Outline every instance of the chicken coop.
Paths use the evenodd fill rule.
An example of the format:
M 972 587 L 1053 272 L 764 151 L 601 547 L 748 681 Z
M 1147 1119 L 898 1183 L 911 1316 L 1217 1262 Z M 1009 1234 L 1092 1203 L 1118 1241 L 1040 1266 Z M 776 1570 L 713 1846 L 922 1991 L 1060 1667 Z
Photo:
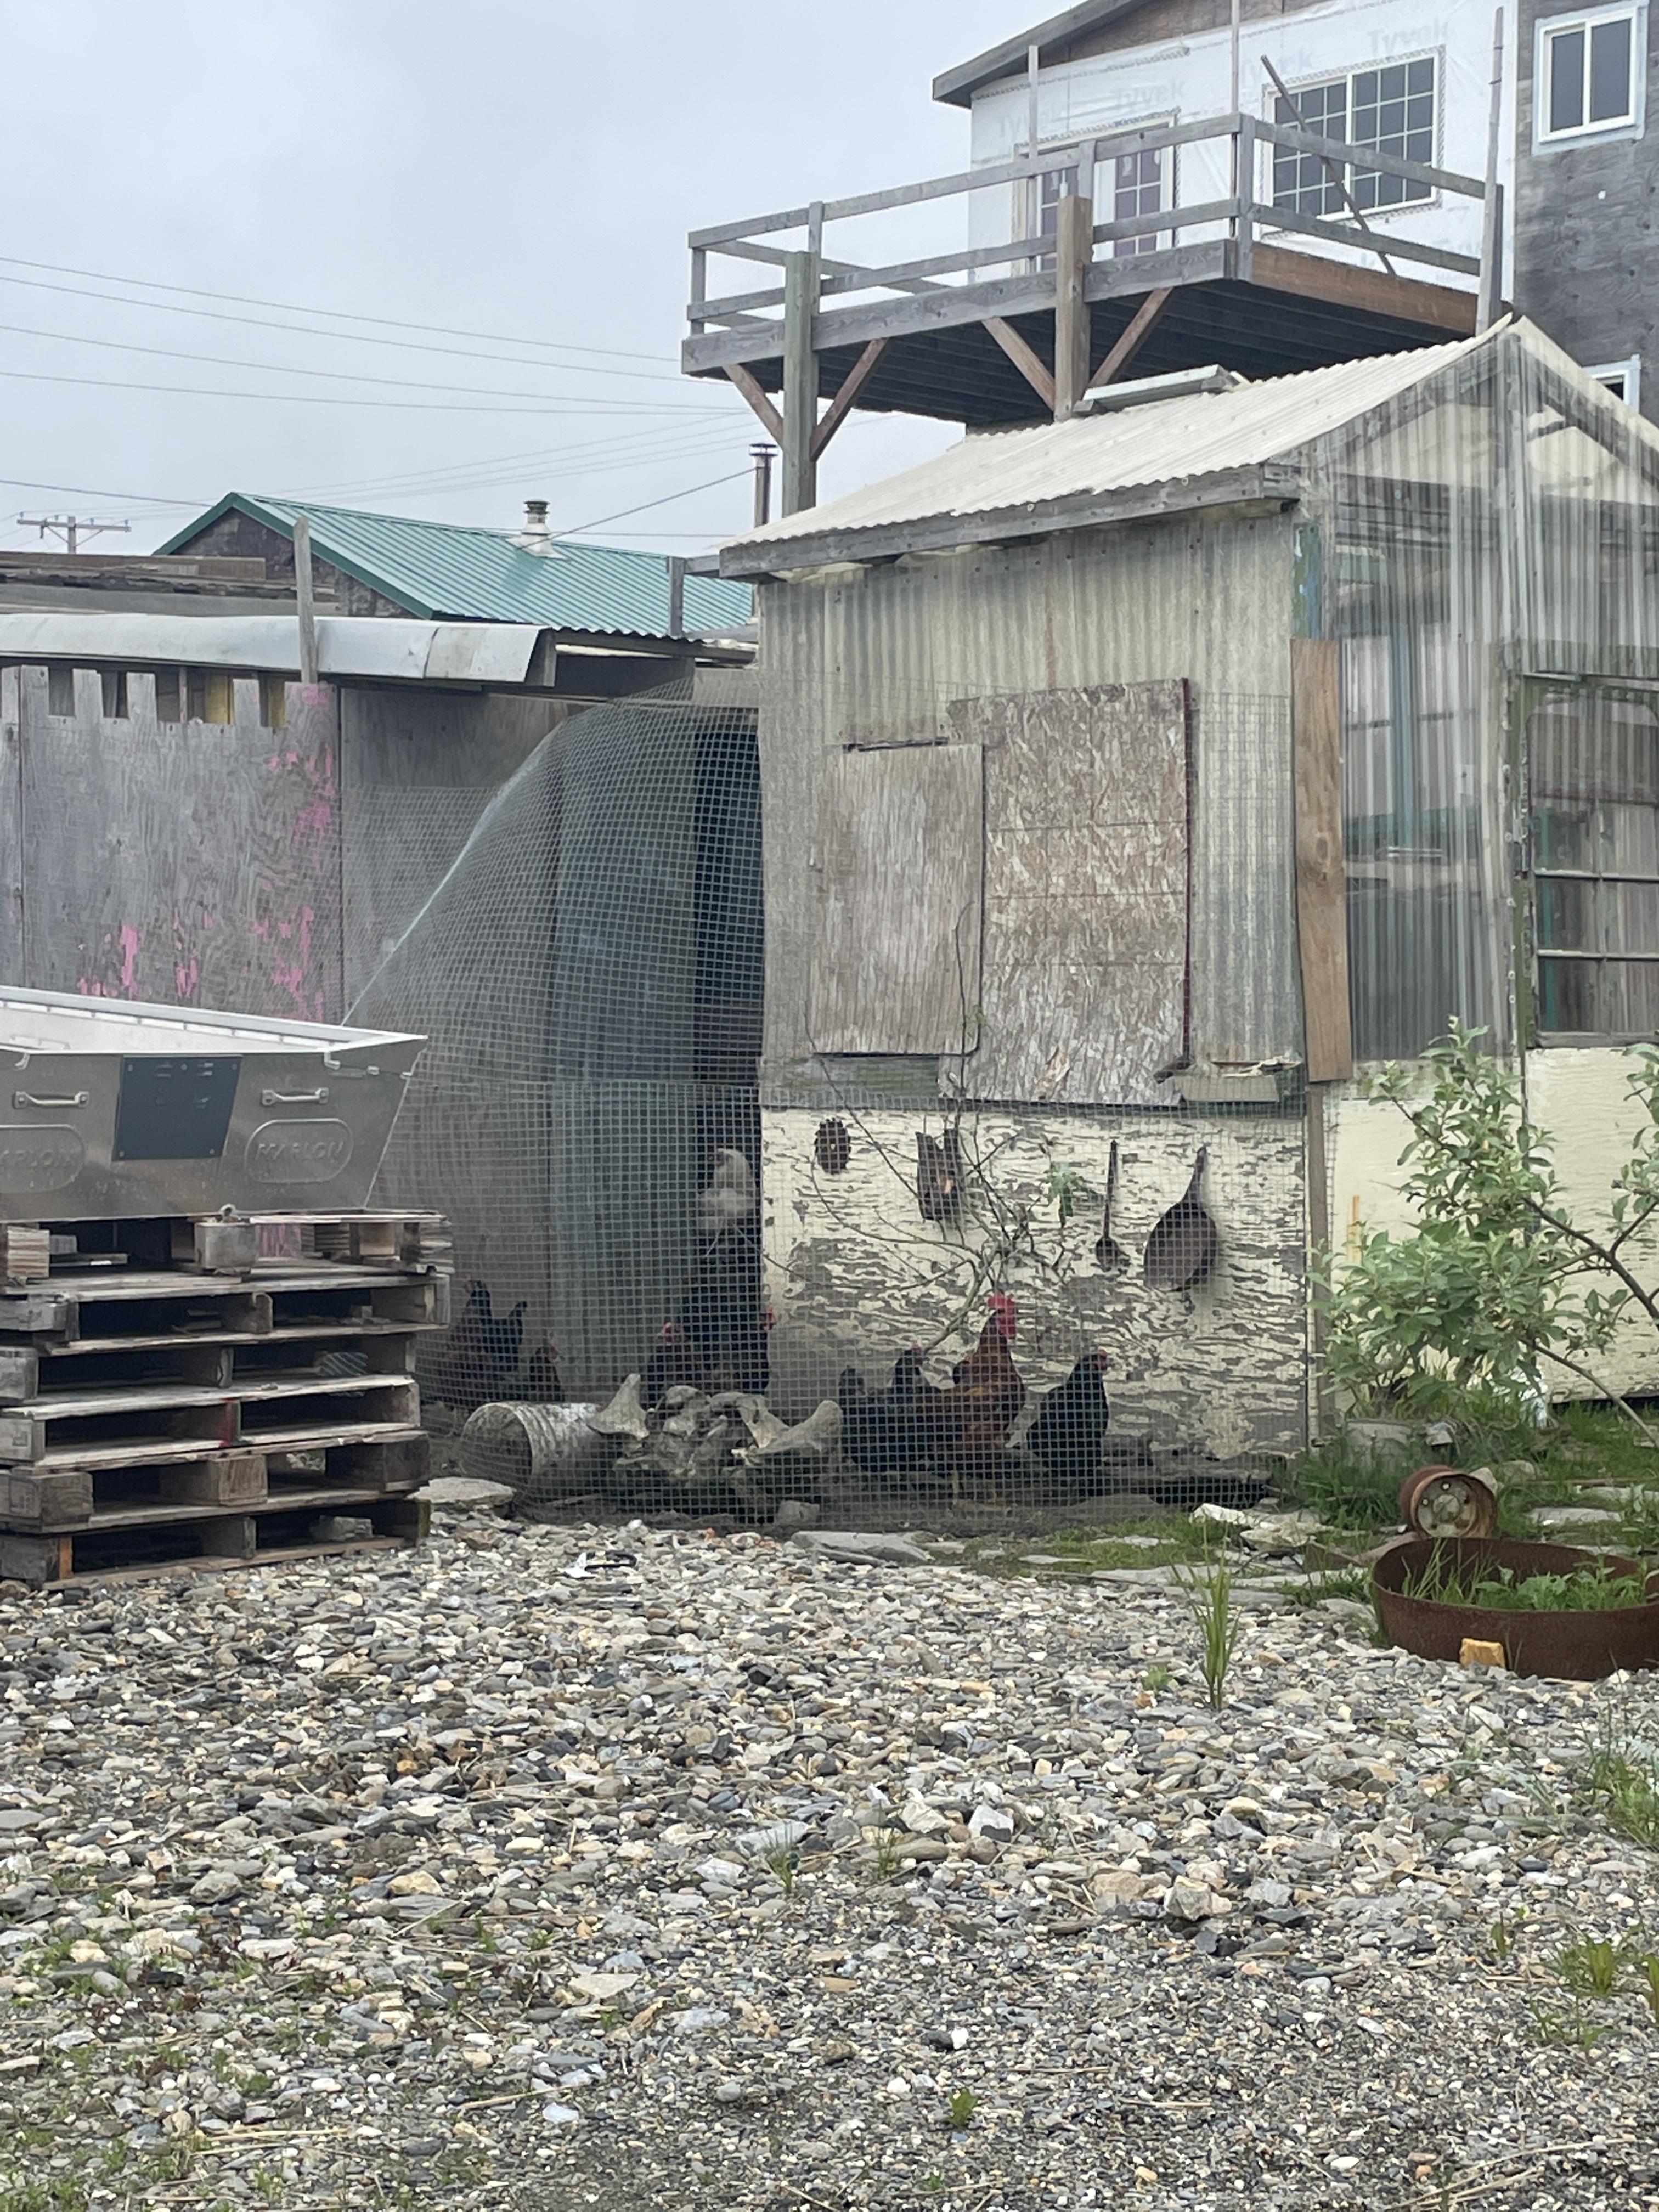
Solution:
M 1399 1213 L 1401 1124 L 1361 1093 L 1366 1066 L 1416 1057 L 1457 1018 L 1520 1065 L 1568 1188 L 1588 1193 L 1624 1101 L 1624 1048 L 1659 1020 L 1659 434 L 1533 327 L 1514 319 L 1463 342 L 1255 383 L 1216 370 L 1102 390 L 1068 421 L 972 434 L 936 460 L 727 544 L 721 571 L 759 587 L 766 1009 L 757 1074 L 772 1404 L 789 1416 L 841 1391 L 849 1436 L 912 1347 L 945 1389 L 1003 1299 L 1025 1399 L 996 1479 L 1051 1509 L 1076 1495 L 1078 1468 L 1030 1448 L 1048 1394 L 1103 1353 L 1111 1429 L 1084 1483 L 1133 1487 L 1251 1465 L 1302 1446 L 1322 1423 L 1310 1256 Z M 1659 1388 L 1635 1346 L 1616 1355 L 1620 1388 Z M 872 1447 L 872 1494 L 903 1490 Z

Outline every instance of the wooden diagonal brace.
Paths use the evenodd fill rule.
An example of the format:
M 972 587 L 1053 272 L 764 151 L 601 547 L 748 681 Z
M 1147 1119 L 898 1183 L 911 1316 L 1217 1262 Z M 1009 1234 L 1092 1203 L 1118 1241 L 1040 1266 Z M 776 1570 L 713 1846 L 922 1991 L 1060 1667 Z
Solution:
M 820 457 L 850 410 L 883 356 L 890 341 L 879 337 L 869 343 L 836 392 L 826 413 L 817 425 L 811 440 L 811 456 L 814 460 Z
M 1046 410 L 1052 416 L 1054 409 L 1056 392 L 1054 379 L 1024 339 L 1004 318 L 988 318 L 983 326 L 1018 368 L 1042 401 Z
M 1163 288 L 1149 294 L 1089 381 L 1091 389 L 1113 382 L 1128 366 L 1171 301 L 1174 288 Z
M 769 396 L 749 370 L 741 365 L 727 363 L 725 372 L 749 404 L 773 441 L 781 448 L 785 438 L 782 417 Z

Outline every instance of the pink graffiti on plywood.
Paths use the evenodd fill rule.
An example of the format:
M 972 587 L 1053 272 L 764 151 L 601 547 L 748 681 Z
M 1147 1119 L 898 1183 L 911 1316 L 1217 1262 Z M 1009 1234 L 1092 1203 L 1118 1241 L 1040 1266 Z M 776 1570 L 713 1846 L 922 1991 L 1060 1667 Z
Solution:
M 117 932 L 106 933 L 102 944 L 105 955 L 113 957 L 118 946 L 119 958 L 118 984 L 86 976 L 77 977 L 77 991 L 81 995 L 131 1000 L 137 996 L 137 961 L 144 942 L 144 933 L 130 924 L 123 924 Z

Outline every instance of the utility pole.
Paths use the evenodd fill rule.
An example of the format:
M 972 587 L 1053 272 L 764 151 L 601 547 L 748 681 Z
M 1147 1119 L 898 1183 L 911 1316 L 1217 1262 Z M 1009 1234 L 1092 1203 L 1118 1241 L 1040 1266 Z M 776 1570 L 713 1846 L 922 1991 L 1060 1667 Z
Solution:
M 109 532 L 128 533 L 131 526 L 129 521 L 106 521 L 70 515 L 46 518 L 33 518 L 21 514 L 16 518 L 19 526 L 36 527 L 43 539 L 49 532 L 62 538 L 70 556 L 76 554 L 82 538 Z
M 750 452 L 754 465 L 754 495 L 753 523 L 755 527 L 763 526 L 770 521 L 773 465 L 778 449 L 769 442 L 757 442 L 750 446 Z

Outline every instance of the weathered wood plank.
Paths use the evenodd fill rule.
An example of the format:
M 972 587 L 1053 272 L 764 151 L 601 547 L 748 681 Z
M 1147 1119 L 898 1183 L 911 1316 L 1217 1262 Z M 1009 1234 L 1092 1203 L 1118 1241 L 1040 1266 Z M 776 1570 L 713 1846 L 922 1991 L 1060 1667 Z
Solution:
M 825 450 L 874 372 L 887 349 L 888 340 L 872 340 L 842 383 L 811 436 L 811 459 L 816 461 Z
M 1254 251 L 1251 280 L 1258 286 L 1450 331 L 1460 336 L 1474 335 L 1478 302 L 1474 294 L 1337 262 L 1327 257 L 1257 245 Z
M 1291 645 L 1292 749 L 1295 804 L 1297 921 L 1304 1013 L 1306 1074 L 1312 1083 L 1344 1079 L 1352 1073 L 1340 766 L 1340 647 L 1334 640 L 1295 639 Z
M 979 1001 L 983 792 L 981 757 L 977 744 L 911 746 L 841 754 L 828 765 L 821 793 L 811 1000 L 814 1048 L 825 1053 L 907 1054 L 960 1054 L 974 1043 L 974 1013 Z
M 953 702 L 952 726 L 986 746 L 986 884 L 981 1048 L 966 1071 L 969 1092 L 978 1098 L 1128 1104 L 1167 1101 L 1155 1075 L 1185 1050 L 1188 956 L 1188 738 L 1186 685 L 1175 681 Z
M 1175 288 L 1167 286 L 1151 291 L 1089 380 L 1090 389 L 1109 384 L 1123 374 L 1163 316 L 1174 295 Z
M 21 817 L 28 866 L 22 899 L 25 982 L 32 988 L 233 1008 L 266 1016 L 337 1021 L 343 1010 L 336 696 L 331 686 L 289 687 L 288 727 L 277 733 L 258 725 L 257 684 L 238 682 L 234 724 L 157 722 L 152 687 L 133 687 L 130 717 L 106 718 L 96 671 L 76 671 L 74 718 L 49 717 L 45 670 L 27 670 L 20 689 Z
M 1084 296 L 1085 274 L 1092 258 L 1093 203 L 1090 197 L 1073 193 L 1061 198 L 1057 211 L 1054 254 L 1057 280 L 1054 344 L 1054 412 L 1058 420 L 1071 416 L 1086 388 L 1090 371 L 1091 319 Z

